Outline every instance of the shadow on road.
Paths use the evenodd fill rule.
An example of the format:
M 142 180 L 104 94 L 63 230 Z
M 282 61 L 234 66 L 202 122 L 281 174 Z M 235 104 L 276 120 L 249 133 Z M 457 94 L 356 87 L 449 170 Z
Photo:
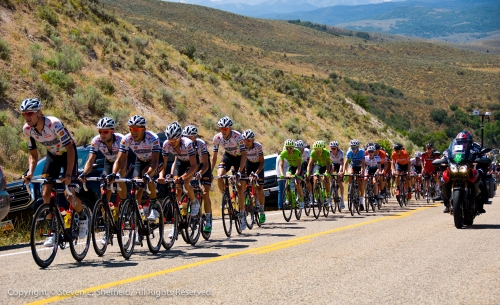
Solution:
M 474 230 L 475 229 L 500 229 L 500 224 L 475 224 L 473 225 L 467 228 Z
M 115 268 L 119 268 L 130 267 L 138 265 L 138 262 L 118 260 L 112 259 L 111 260 L 101 261 L 102 260 L 96 261 L 92 261 L 88 260 L 88 261 L 77 262 L 62 264 L 57 264 L 53 266 L 59 269 L 70 269 L 84 267 L 94 267 Z M 39 270 L 44 270 L 43 268 Z

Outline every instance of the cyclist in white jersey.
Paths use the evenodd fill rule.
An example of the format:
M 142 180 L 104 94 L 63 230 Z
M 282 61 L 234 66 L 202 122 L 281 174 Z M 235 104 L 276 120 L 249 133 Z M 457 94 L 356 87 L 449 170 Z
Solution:
M 176 194 L 178 202 L 181 198 L 182 194 L 182 183 L 188 194 L 188 196 L 192 203 L 191 206 L 191 215 L 195 216 L 199 213 L 200 204 L 194 193 L 190 183 L 191 179 L 198 168 L 197 158 L 193 143 L 188 137 L 182 137 L 182 127 L 176 122 L 172 122 L 165 130 L 166 139 L 162 147 L 163 163 L 163 167 L 159 175 L 159 183 L 168 174 L 173 176 L 176 184 Z M 175 157 L 170 173 L 166 173 L 166 166 L 168 159 L 168 154 L 173 154 Z
M 339 144 L 336 140 L 329 143 L 330 149 L 330 158 L 332 163 L 331 174 L 337 173 L 337 177 L 340 193 L 341 206 L 342 210 L 345 207 L 344 202 L 344 195 L 343 174 L 344 170 L 343 166 L 344 160 L 344 155 L 343 151 L 339 148 Z M 332 179 L 334 178 L 332 175 Z
M 198 134 L 198 130 L 194 125 L 189 125 L 184 128 L 182 135 L 188 138 L 193 141 L 195 151 L 196 151 L 198 159 L 201 164 L 201 169 L 198 165 L 198 170 L 194 175 L 197 179 L 201 179 L 204 206 L 206 218 L 207 219 L 205 227 L 203 229 L 204 232 L 209 233 L 212 231 L 212 208 L 210 196 L 210 191 L 213 179 L 212 168 L 210 162 L 210 154 L 208 151 L 207 144 L 201 138 L 197 138 Z
M 383 170 L 381 167 L 381 160 L 379 156 L 374 154 L 376 149 L 374 145 L 367 146 L 368 155 L 365 155 L 365 163 L 366 167 L 365 172 L 365 180 L 367 180 L 369 175 L 374 177 L 372 179 L 374 187 L 374 204 L 377 205 L 379 197 L 378 196 L 379 192 L 378 183 L 378 176 L 383 174 Z M 367 205 L 367 210 L 369 208 Z
M 410 161 L 411 172 L 410 177 L 410 183 L 411 187 L 409 191 L 410 191 L 415 188 L 416 183 L 416 179 L 421 179 L 421 175 L 423 163 L 422 158 L 422 154 L 421 152 L 417 152 L 414 154 L 414 158 L 411 158 Z
M 133 175 L 134 179 L 141 178 L 147 184 L 150 191 L 150 205 L 156 205 L 156 187 L 150 177 L 155 175 L 158 167 L 159 159 L 159 155 L 161 150 L 159 138 L 156 134 L 146 129 L 146 119 L 138 115 L 133 115 L 128 122 L 130 133 L 124 136 L 121 142 L 117 158 L 113 166 L 112 172 L 108 177 L 111 184 L 117 174 L 123 171 L 127 164 L 128 150 L 135 152 L 136 158 Z M 150 213 L 147 220 L 154 221 L 159 217 L 157 210 L 150 206 Z M 136 199 L 140 204 L 142 200 L 143 188 L 136 191 Z M 141 244 L 138 240 L 139 237 L 137 233 L 135 242 Z
M 236 177 L 241 177 L 241 173 L 244 169 L 247 157 L 247 152 L 240 133 L 236 131 L 232 130 L 233 122 L 229 117 L 225 116 L 218 121 L 217 125 L 221 132 L 215 135 L 213 139 L 213 153 L 211 164 L 215 166 L 217 163 L 217 155 L 220 144 L 225 150 L 221 163 L 219 164 L 217 173 L 219 176 L 224 175 L 233 167 L 236 172 Z M 239 194 L 243 194 L 247 184 L 242 180 L 237 186 L 238 192 Z M 239 213 L 239 218 L 242 230 L 246 229 L 246 221 L 243 213 Z M 238 196 L 239 210 L 244 212 L 244 196 Z M 224 182 L 222 179 L 218 179 L 218 186 L 222 195 L 224 191 Z
M 77 152 L 75 144 L 68 132 L 60 120 L 55 117 L 49 116 L 44 116 L 42 112 L 42 103 L 36 98 L 25 99 L 21 104 L 20 109 L 25 119 L 26 123 L 23 127 L 23 135 L 28 139 L 29 159 L 28 158 L 29 166 L 28 171 L 22 178 L 25 183 L 30 183 L 39 158 L 36 143 L 37 142 L 45 146 L 47 150 L 46 160 L 44 168 L 42 172 L 42 178 L 58 179 L 62 168 L 64 174 L 61 180 L 67 185 L 70 184 L 72 179 L 76 178 L 77 170 Z M 73 204 L 74 210 L 79 214 L 79 238 L 83 239 L 88 233 L 88 220 L 84 214 L 81 202 L 78 197 L 73 195 L 69 196 L 65 190 L 65 195 L 68 202 Z M 44 204 L 50 204 L 50 199 L 52 188 L 52 184 L 42 184 L 42 196 Z M 53 247 L 54 243 L 54 236 L 48 236 L 43 245 L 49 247 Z M 51 223 L 52 215 L 47 215 L 47 219 Z
M 311 153 L 309 148 L 306 148 L 304 142 L 301 140 L 297 140 L 295 143 L 295 148 L 299 149 L 302 154 L 302 170 L 304 174 L 307 172 L 307 169 L 310 157 L 310 153 Z M 310 196 L 310 202 L 313 202 L 312 181 L 312 179 L 305 179 L 306 186 L 309 192 Z M 313 174 L 312 173 L 314 169 L 313 168 L 309 174 Z M 283 150 L 286 150 L 286 147 L 284 147 Z
M 258 175 L 258 181 L 259 185 L 255 187 L 257 194 L 257 206 L 260 210 L 260 217 L 259 222 L 263 224 L 266 220 L 264 205 L 265 203 L 265 198 L 263 190 L 264 182 L 264 157 L 262 145 L 258 142 L 254 141 L 255 136 L 254 132 L 250 129 L 243 131 L 242 136 L 245 146 L 247 150 L 247 160 L 245 166 L 245 175 L 249 176 L 252 172 Z

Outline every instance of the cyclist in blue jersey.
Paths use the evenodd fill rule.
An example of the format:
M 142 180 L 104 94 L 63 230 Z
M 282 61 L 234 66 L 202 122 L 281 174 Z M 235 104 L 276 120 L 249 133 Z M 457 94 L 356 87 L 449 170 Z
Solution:
M 344 169 L 348 169 L 348 175 L 357 174 L 361 174 L 365 172 L 366 165 L 365 162 L 365 153 L 363 149 L 359 149 L 360 145 L 360 141 L 356 139 L 350 140 L 350 148 L 346 155 L 344 162 Z M 360 210 L 364 210 L 364 183 L 363 179 L 359 179 L 360 203 Z M 352 178 L 353 177 L 349 176 L 349 183 L 352 183 Z

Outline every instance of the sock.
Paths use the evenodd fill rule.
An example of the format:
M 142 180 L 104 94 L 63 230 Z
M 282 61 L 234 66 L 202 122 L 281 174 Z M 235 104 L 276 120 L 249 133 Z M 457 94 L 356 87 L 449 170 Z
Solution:
M 211 213 L 206 213 L 206 215 L 207 223 L 211 223 L 212 221 L 212 217 Z

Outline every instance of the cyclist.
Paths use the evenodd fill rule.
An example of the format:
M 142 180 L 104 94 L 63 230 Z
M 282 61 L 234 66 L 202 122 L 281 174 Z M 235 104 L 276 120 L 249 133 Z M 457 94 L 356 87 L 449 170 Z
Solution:
M 210 155 L 208 151 L 206 143 L 201 138 L 197 138 L 198 134 L 198 130 L 194 125 L 189 125 L 184 128 L 182 135 L 184 137 L 186 137 L 192 141 L 196 152 L 198 156 L 200 164 L 197 171 L 194 176 L 198 179 L 201 179 L 204 206 L 206 218 L 207 219 L 205 227 L 203 229 L 204 232 L 209 233 L 212 231 L 212 208 L 210 196 L 209 192 L 212 184 L 213 177 L 212 172 L 212 168 L 210 162 Z
M 302 178 L 303 172 L 301 164 L 302 162 L 302 156 L 300 150 L 295 148 L 295 142 L 291 139 L 287 139 L 284 144 L 285 149 L 280 153 L 280 161 L 279 165 L 280 171 L 280 179 L 284 178 L 284 161 L 286 160 L 289 165 L 288 171 L 286 173 L 287 177 L 295 176 L 295 187 L 298 193 L 299 197 L 299 206 L 301 209 L 304 208 L 304 204 L 303 191 L 301 185 Z
M 306 147 L 305 146 L 303 141 L 302 140 L 298 140 L 296 141 L 295 142 L 295 148 L 299 149 L 302 154 L 302 165 L 301 165 L 303 173 L 307 172 L 307 167 L 309 162 L 310 156 L 310 149 Z M 306 181 L 306 185 L 312 200 L 312 186 L 310 182 L 311 181 Z
M 395 185 L 398 186 L 400 177 L 399 175 L 403 174 L 408 173 L 408 167 L 410 160 L 409 155 L 405 149 L 403 148 L 402 144 L 396 143 L 394 146 L 394 150 L 392 154 L 392 171 L 395 177 Z M 399 190 L 400 189 L 396 188 L 396 196 L 400 195 L 399 194 Z
M 344 159 L 344 155 L 343 151 L 339 149 L 339 144 L 337 141 L 333 141 L 329 143 L 330 149 L 330 158 L 332 165 L 331 174 L 337 173 L 338 175 L 337 177 L 340 193 L 341 206 L 342 210 L 345 206 L 344 205 L 343 193 L 344 195 L 343 177 L 344 176 L 339 174 L 344 171 L 343 164 Z M 334 178 L 332 177 L 332 179 L 336 179 Z
M 329 174 L 331 171 L 331 164 L 330 153 L 325 147 L 325 142 L 320 140 L 321 141 L 316 141 L 313 145 L 313 149 L 311 153 L 307 171 L 306 174 L 306 178 L 309 174 L 314 164 L 314 174 L 324 174 L 325 181 L 325 185 L 326 193 L 330 195 L 330 185 Z M 331 200 L 330 196 L 327 196 L 325 204 L 331 207 Z M 315 188 L 317 181 L 316 175 L 313 179 L 313 184 Z
M 422 156 L 422 153 L 417 151 L 414 155 L 414 158 L 411 158 L 410 161 L 412 175 L 411 176 L 410 184 L 414 190 L 420 191 L 419 186 L 418 188 L 416 182 L 421 182 L 421 177 L 417 176 L 422 173 L 422 164 L 423 164 L 421 156 Z
M 372 180 L 374 187 L 374 204 L 377 205 L 379 197 L 378 180 L 378 176 L 383 173 L 381 166 L 381 161 L 379 156 L 375 154 L 375 147 L 376 146 L 372 145 L 367 147 L 368 154 L 365 158 L 365 163 L 366 167 L 365 174 L 365 180 L 368 179 L 368 176 L 373 176 Z
M 20 110 L 26 122 L 23 127 L 23 134 L 28 140 L 29 157 L 28 160 L 28 171 L 22 178 L 25 183 L 29 183 L 32 178 L 39 158 L 37 148 L 36 142 L 46 147 L 47 151 L 46 160 L 42 173 L 42 178 L 58 179 L 62 169 L 63 175 L 61 179 L 66 186 L 77 176 L 77 152 L 75 143 L 67 130 L 58 118 L 51 116 L 45 116 L 42 112 L 42 103 L 36 98 L 28 98 L 23 101 L 20 106 Z M 74 211 L 78 213 L 78 218 L 79 238 L 85 238 L 88 233 L 88 220 L 85 214 L 80 199 L 74 194 L 69 196 L 65 190 L 65 195 L 68 203 L 73 204 Z M 52 184 L 42 184 L 42 196 L 44 204 L 50 204 Z M 54 247 L 54 236 L 48 236 L 44 242 L 44 246 L 49 247 Z M 47 217 L 50 227 L 52 216 L 50 213 Z
M 253 179 L 250 175 L 252 172 L 258 175 L 258 181 L 259 185 L 255 187 L 257 194 L 257 207 L 259 207 L 260 212 L 260 216 L 259 223 L 265 223 L 266 219 L 264 206 L 265 202 L 265 197 L 263 192 L 264 178 L 264 157 L 262 145 L 258 142 L 254 141 L 255 136 L 254 132 L 250 129 L 243 131 L 242 136 L 245 146 L 247 150 L 247 158 L 245 166 L 245 175 L 252 179 Z
M 247 156 L 247 151 L 240 133 L 234 130 L 232 130 L 233 122 L 228 116 L 223 116 L 217 123 L 220 132 L 215 135 L 213 139 L 213 154 L 211 162 L 214 166 L 217 162 L 217 155 L 220 144 L 224 148 L 225 152 L 218 168 L 217 174 L 220 176 L 224 175 L 233 167 L 236 172 L 237 179 L 241 178 L 241 173 L 245 167 Z M 240 229 L 245 231 L 246 227 L 246 222 L 244 213 L 239 213 Z M 243 194 L 247 184 L 242 180 L 237 186 L 238 194 Z M 244 196 L 238 196 L 238 200 L 240 211 L 244 211 Z M 223 179 L 218 179 L 218 188 L 222 195 L 224 192 L 224 183 Z
M 86 177 L 92 170 L 98 151 L 102 152 L 105 158 L 104 167 L 102 174 L 106 176 L 112 172 L 113 165 L 116 160 L 119 151 L 120 143 L 124 136 L 121 134 L 115 132 L 115 127 L 116 125 L 114 119 L 107 117 L 103 117 L 98 121 L 96 126 L 99 134 L 93 138 L 89 147 L 89 156 L 85 165 L 83 171 L 79 177 L 79 180 L 85 183 Z M 119 196 L 122 201 L 127 197 L 127 189 L 125 183 L 120 183 L 120 187 Z M 102 239 L 102 244 L 110 243 L 106 235 Z M 119 175 L 125 177 L 127 172 L 123 168 Z M 111 192 L 107 192 L 107 199 L 109 203 L 112 194 Z M 118 209 L 119 205 L 113 208 Z
M 159 216 L 157 210 L 152 208 L 156 204 L 156 188 L 151 178 L 155 175 L 158 167 L 159 155 L 161 150 L 159 138 L 156 134 L 146 128 L 146 119 L 139 115 L 134 115 L 128 120 L 128 124 L 130 133 L 124 136 L 121 142 L 117 158 L 113 166 L 112 172 L 108 177 L 111 184 L 120 172 L 126 167 L 129 149 L 134 152 L 136 157 L 133 175 L 134 179 L 141 178 L 148 187 L 150 191 L 150 213 L 147 219 L 151 221 L 156 221 Z M 136 199 L 140 204 L 142 201 L 143 189 L 139 189 L 136 193 Z M 136 231 L 136 238 L 135 243 L 140 245 L 139 236 Z
M 426 143 L 426 151 L 422 155 L 422 177 L 424 177 L 426 190 L 429 191 L 430 183 L 430 179 L 434 179 L 436 183 L 436 188 L 441 186 L 441 183 L 438 177 L 436 168 L 432 163 L 434 160 L 439 159 L 439 155 L 434 154 L 434 146 L 432 142 Z M 436 189 L 436 193 L 439 190 Z
M 349 175 L 356 174 L 360 174 L 365 172 L 366 165 L 365 162 L 365 154 L 363 149 L 359 149 L 360 141 L 356 139 L 350 140 L 350 148 L 346 155 L 344 162 L 344 171 L 347 167 Z M 360 210 L 364 211 L 364 181 L 359 179 L 360 203 Z M 352 181 L 352 176 L 349 176 L 349 185 Z
M 387 175 L 388 172 L 390 167 L 385 165 L 388 164 L 388 159 L 387 154 L 381 147 L 379 143 L 375 142 L 374 145 L 375 151 L 375 155 L 380 157 L 381 162 L 381 173 L 378 177 L 379 186 L 379 197 L 380 199 L 384 198 L 385 195 L 383 193 L 384 187 L 385 189 L 385 184 L 384 175 Z

